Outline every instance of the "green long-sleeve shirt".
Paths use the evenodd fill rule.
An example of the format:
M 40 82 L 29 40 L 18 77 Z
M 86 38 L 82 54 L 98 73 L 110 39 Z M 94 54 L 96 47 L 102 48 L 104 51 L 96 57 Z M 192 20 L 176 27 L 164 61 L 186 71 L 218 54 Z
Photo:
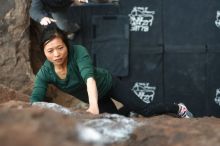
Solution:
M 55 72 L 53 64 L 47 60 L 45 62 L 38 72 L 36 76 L 34 87 L 32 94 L 30 98 L 31 102 L 42 101 L 43 101 L 47 90 L 48 84 L 52 84 L 59 88 L 59 89 L 76 97 L 83 101 L 88 102 L 88 97 L 86 84 L 86 80 L 90 77 L 94 77 L 96 81 L 98 92 L 99 98 L 102 98 L 110 89 L 112 85 L 112 78 L 110 73 L 106 70 L 98 68 L 94 68 L 90 57 L 87 51 L 83 46 L 77 45 L 70 45 L 68 54 L 67 71 L 67 75 L 65 79 L 60 79 Z

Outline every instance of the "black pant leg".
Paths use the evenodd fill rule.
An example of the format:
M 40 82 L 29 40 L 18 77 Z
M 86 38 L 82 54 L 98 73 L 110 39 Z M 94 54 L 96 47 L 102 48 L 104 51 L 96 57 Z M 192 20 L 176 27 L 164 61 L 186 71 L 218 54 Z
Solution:
M 109 98 L 102 98 L 104 99 L 100 99 L 98 102 L 99 108 L 100 113 L 104 113 L 105 112 L 110 113 L 114 114 L 112 113 L 118 114 L 118 111 L 113 101 Z
M 150 103 L 148 104 L 143 101 L 133 93 L 133 91 L 117 78 L 113 77 L 113 84 L 111 89 L 109 93 L 113 99 L 114 99 L 120 102 L 126 107 L 132 111 L 133 111 L 144 116 L 149 116 L 162 114 L 171 113 L 177 114 L 179 109 L 178 105 L 176 105 L 172 103 Z
M 177 114 L 179 110 L 179 106 L 175 104 L 169 103 L 149 103 L 151 104 L 147 104 L 147 106 L 146 110 L 143 111 L 145 117 L 146 116 L 152 116 L 157 115 L 166 114 L 170 113 Z

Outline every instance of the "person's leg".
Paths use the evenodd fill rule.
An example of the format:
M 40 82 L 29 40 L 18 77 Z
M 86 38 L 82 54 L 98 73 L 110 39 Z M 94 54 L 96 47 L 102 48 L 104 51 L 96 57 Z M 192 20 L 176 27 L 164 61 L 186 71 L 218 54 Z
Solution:
M 99 108 L 100 113 L 104 113 L 105 112 L 110 113 L 114 114 L 112 113 L 118 114 L 118 111 L 113 101 L 109 98 L 102 98 L 104 99 L 100 99 L 98 102 Z
M 67 33 L 73 33 L 77 32 L 80 28 L 80 26 L 76 23 L 72 22 L 69 20 L 68 19 L 68 8 L 66 8 L 64 9 L 58 10 L 51 13 L 52 17 L 56 20 L 56 25 L 62 30 Z
M 111 90 L 110 90 L 109 94 L 111 94 L 111 97 L 120 102 L 126 107 L 132 111 L 133 111 L 144 116 L 150 116 L 162 114 L 171 113 L 178 114 L 179 108 L 179 106 L 175 104 L 171 103 L 150 103 L 148 104 L 143 101 L 133 93 L 131 89 L 127 88 L 125 84 L 118 79 L 113 77 L 113 85 Z

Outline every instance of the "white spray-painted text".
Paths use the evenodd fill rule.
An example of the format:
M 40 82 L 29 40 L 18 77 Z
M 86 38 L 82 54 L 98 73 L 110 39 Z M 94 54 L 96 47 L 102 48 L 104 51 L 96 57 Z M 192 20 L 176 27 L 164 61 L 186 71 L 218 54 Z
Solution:
M 156 87 L 151 87 L 150 88 L 149 83 L 142 83 L 136 82 L 133 87 L 132 90 L 140 99 L 147 103 L 149 103 L 153 101 L 155 94 Z
M 130 19 L 131 31 L 135 31 L 138 32 L 136 31 L 148 32 L 150 30 L 150 26 L 152 26 L 154 18 L 155 11 L 148 11 L 148 7 L 134 7 L 129 15 Z

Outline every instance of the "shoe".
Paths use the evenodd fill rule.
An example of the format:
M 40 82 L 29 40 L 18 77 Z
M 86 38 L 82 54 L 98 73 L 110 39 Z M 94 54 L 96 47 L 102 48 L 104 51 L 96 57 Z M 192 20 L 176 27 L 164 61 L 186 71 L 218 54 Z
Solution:
M 81 28 L 79 25 L 80 24 L 74 23 L 73 23 L 71 27 L 71 32 L 75 32 L 74 33 L 78 32 Z
M 77 38 L 77 34 L 79 34 L 80 30 L 80 26 L 76 23 L 74 23 L 71 28 L 72 28 L 71 32 L 66 32 L 67 36 L 68 39 L 71 40 L 75 40 L 76 36 Z
M 178 115 L 182 118 L 193 118 L 193 114 L 191 113 L 183 103 L 180 103 L 178 104 L 179 108 Z

